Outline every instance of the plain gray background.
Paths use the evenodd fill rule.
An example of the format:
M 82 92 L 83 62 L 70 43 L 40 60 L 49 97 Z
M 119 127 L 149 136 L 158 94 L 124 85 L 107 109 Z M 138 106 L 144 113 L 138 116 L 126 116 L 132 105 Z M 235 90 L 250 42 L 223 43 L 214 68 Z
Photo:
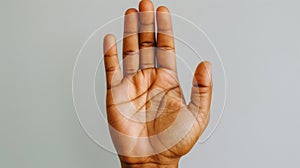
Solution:
M 222 57 L 227 75 L 227 100 L 224 116 L 218 128 L 213 136 L 207 143 L 195 147 L 192 152 L 181 160 L 180 167 L 235 168 L 271 167 L 275 168 L 288 167 L 299 167 L 300 150 L 299 119 L 300 81 L 299 77 L 300 67 L 300 21 L 299 0 L 229 0 L 225 1 L 209 0 L 194 1 L 188 0 L 154 0 L 155 5 L 166 5 L 174 12 L 189 19 L 195 23 L 204 27 L 207 33 L 218 49 Z M 0 167 L 7 168 L 51 168 L 80 168 L 119 167 L 119 162 L 116 156 L 101 149 L 86 136 L 77 119 L 72 100 L 71 80 L 73 68 L 78 50 L 91 32 L 96 28 L 111 19 L 122 15 L 127 7 L 135 7 L 138 1 L 130 0 L 101 1 L 97 0 L 86 1 L 82 0 L 29 0 L 25 1 L 9 0 L 5 1 L 0 0 L 0 23 L 1 27 L 0 36 L 0 72 L 1 76 L 0 99 Z

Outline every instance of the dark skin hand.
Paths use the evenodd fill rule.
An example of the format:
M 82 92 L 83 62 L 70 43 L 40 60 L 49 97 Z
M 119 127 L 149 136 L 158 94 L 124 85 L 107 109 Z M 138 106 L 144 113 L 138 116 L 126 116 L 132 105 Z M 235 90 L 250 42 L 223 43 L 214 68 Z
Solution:
M 211 65 L 209 62 L 200 62 L 196 69 L 194 75 L 191 92 L 191 101 L 186 103 L 182 94 L 177 75 L 174 40 L 172 30 L 171 16 L 167 7 L 158 7 L 155 16 L 153 4 L 150 0 L 142 0 L 139 5 L 139 11 L 132 8 L 127 10 L 125 14 L 123 46 L 123 74 L 119 64 L 115 37 L 109 33 L 104 39 L 104 55 L 107 83 L 107 113 L 111 136 L 120 159 L 122 167 L 134 168 L 153 167 L 177 167 L 181 157 L 189 152 L 197 141 L 209 122 L 210 109 L 212 92 Z M 155 18 L 157 21 L 157 32 L 155 32 Z M 157 40 L 154 34 L 157 33 Z M 184 129 L 187 124 L 188 129 Z

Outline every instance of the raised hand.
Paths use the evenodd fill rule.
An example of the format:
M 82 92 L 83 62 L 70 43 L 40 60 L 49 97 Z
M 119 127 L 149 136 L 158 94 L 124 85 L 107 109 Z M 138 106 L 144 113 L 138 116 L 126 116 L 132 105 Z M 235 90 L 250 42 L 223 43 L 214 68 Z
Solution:
M 123 46 L 123 74 L 119 64 L 115 36 L 108 34 L 104 40 L 104 54 L 107 83 L 107 113 L 112 139 L 120 158 L 122 167 L 177 167 L 180 158 L 190 151 L 208 124 L 212 92 L 211 69 L 211 64 L 208 62 L 201 62 L 196 69 L 191 91 L 191 101 L 186 104 L 178 81 L 175 54 L 175 49 L 170 12 L 166 7 L 159 7 L 156 12 L 155 16 L 153 4 L 150 0 L 142 0 L 139 5 L 139 12 L 135 9 L 128 9 L 125 14 Z M 157 40 L 155 36 L 155 17 L 157 21 Z

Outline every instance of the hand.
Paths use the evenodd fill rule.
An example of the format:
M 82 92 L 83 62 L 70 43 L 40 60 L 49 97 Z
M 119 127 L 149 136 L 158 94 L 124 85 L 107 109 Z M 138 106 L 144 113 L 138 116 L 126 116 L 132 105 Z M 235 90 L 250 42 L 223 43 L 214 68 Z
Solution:
M 179 159 L 184 155 L 190 151 L 208 124 L 212 92 L 211 71 L 211 64 L 208 62 L 201 62 L 196 69 L 191 91 L 191 101 L 187 106 L 186 104 L 178 81 L 177 74 L 171 18 L 169 11 L 166 7 L 159 7 L 156 12 L 157 26 L 157 41 L 155 37 L 155 19 L 153 3 L 149 0 L 142 0 L 139 5 L 139 12 L 135 9 L 128 9 L 125 13 L 123 47 L 123 75 L 119 64 L 115 37 L 109 34 L 104 39 L 104 54 L 107 83 L 107 113 L 111 136 L 116 149 L 119 155 L 122 167 L 178 167 Z

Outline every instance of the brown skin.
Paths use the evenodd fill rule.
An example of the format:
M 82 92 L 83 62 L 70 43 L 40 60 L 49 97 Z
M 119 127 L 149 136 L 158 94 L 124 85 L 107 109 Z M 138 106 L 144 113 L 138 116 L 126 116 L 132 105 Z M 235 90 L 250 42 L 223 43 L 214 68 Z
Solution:
M 144 143 L 128 142 L 116 135 L 112 135 L 113 142 L 118 152 L 122 167 L 130 167 L 128 168 L 143 167 L 164 167 L 169 168 L 174 167 L 178 167 L 178 163 L 181 157 L 189 152 L 197 141 L 209 122 L 209 116 L 212 92 L 211 69 L 211 64 L 208 62 L 201 62 L 196 69 L 194 76 L 190 103 L 186 104 L 177 78 L 177 74 L 174 45 L 174 40 L 172 34 L 172 27 L 171 18 L 169 11 L 166 7 L 158 7 L 156 17 L 155 17 L 153 3 L 149 0 L 142 0 L 139 5 L 139 12 L 145 12 L 139 15 L 137 9 L 128 9 L 125 14 L 123 48 L 123 76 L 120 67 L 117 54 L 116 40 L 114 36 L 109 34 L 104 38 L 104 45 L 105 65 L 107 81 L 107 107 L 108 121 L 111 127 L 123 134 L 135 137 L 148 137 L 159 134 L 172 125 L 179 113 L 192 113 L 195 117 L 195 121 L 188 132 L 174 132 L 174 134 L 183 134 L 184 136 L 177 144 L 159 153 L 155 152 L 157 148 L 150 139 Z M 155 119 L 147 122 L 138 122 L 123 115 L 124 110 L 134 115 L 147 112 L 146 117 L 160 113 Z M 141 151 L 146 149 L 152 150 L 155 154 L 148 156 L 137 157 Z M 157 39 L 155 39 L 155 18 L 157 19 Z M 126 151 L 134 151 L 135 156 L 125 155 Z M 157 95 L 149 96 L 156 90 L 160 91 Z M 164 107 L 159 109 L 161 102 L 164 102 Z M 160 143 L 164 144 L 164 139 L 160 139 Z M 134 110 L 128 111 L 134 105 Z M 158 96 L 161 92 L 165 96 Z

